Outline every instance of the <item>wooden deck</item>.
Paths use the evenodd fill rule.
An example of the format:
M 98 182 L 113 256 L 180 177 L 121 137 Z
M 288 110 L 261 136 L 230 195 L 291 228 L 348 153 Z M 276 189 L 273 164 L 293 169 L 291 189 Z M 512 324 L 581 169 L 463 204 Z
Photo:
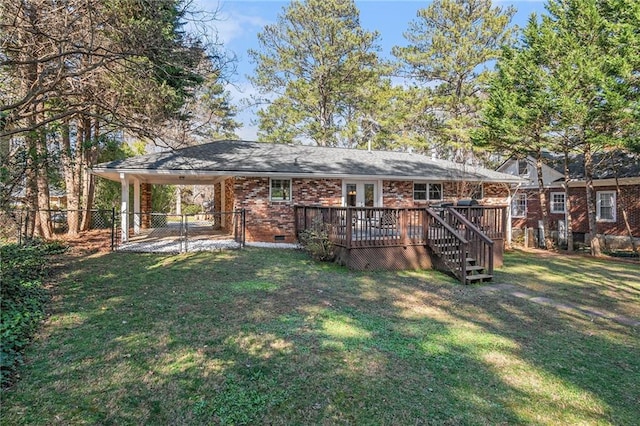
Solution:
M 482 281 L 491 278 L 494 266 L 501 266 L 506 227 L 506 206 L 474 206 L 435 208 L 387 208 L 296 206 L 296 233 L 306 229 L 321 227 L 337 249 L 339 261 L 355 269 L 420 269 L 433 267 L 449 271 L 464 282 Z

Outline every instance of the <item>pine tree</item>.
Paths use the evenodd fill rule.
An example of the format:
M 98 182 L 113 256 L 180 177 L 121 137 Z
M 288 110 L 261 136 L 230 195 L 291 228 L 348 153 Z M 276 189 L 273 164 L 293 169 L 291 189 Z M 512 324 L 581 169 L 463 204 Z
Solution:
M 294 0 L 283 11 L 276 24 L 266 26 L 258 36 L 261 49 L 249 51 L 250 55 L 257 65 L 255 73 L 250 79 L 263 95 L 275 96 L 268 106 L 259 111 L 260 139 L 272 142 L 286 143 L 310 140 L 321 146 L 353 145 L 352 132 L 348 130 L 349 126 L 359 126 L 354 121 L 357 114 L 367 108 L 367 88 L 379 86 L 380 64 L 377 54 L 378 33 L 362 30 L 359 21 L 359 12 L 353 0 Z
M 431 110 L 438 124 L 434 130 L 435 138 L 431 146 L 425 146 L 423 150 L 436 149 L 441 156 L 452 157 L 460 161 L 470 160 L 471 147 L 470 131 L 478 126 L 477 114 L 482 104 L 482 92 L 489 70 L 491 61 L 499 58 L 502 46 L 511 42 L 513 30 L 508 28 L 511 18 L 516 10 L 511 8 L 492 7 L 491 0 L 436 0 L 427 7 L 419 10 L 417 20 L 411 22 L 405 36 L 410 44 L 405 47 L 394 47 L 393 53 L 403 64 L 408 75 L 423 84 L 423 96 L 431 99 Z

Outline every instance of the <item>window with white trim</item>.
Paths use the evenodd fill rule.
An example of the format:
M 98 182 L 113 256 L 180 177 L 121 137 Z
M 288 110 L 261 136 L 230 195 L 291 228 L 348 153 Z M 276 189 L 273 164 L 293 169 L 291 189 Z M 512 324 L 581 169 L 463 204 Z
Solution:
M 612 222 L 616 221 L 616 191 L 600 191 L 596 193 L 596 219 L 599 221 L 605 221 Z
M 550 209 L 551 213 L 565 213 L 565 192 L 555 192 L 550 194 Z
M 279 201 L 291 201 L 291 179 L 270 179 L 270 200 L 278 202 Z
M 511 204 L 511 216 L 515 218 L 522 218 L 526 217 L 527 205 L 527 199 L 526 194 L 522 193 L 518 193 L 513 196 Z
M 442 184 L 440 183 L 425 183 L 415 182 L 413 189 L 413 196 L 414 200 L 418 201 L 437 200 L 442 200 L 443 195 Z

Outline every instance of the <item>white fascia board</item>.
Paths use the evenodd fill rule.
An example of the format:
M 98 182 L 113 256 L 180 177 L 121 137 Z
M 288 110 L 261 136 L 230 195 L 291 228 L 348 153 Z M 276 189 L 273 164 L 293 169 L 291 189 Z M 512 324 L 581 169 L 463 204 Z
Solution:
M 144 176 L 160 176 L 165 177 L 176 176 L 195 177 L 232 176 L 293 178 L 340 179 L 377 180 L 394 180 L 452 182 L 467 181 L 467 179 L 456 176 L 443 179 L 426 176 L 369 175 L 345 174 L 303 173 L 270 172 L 260 171 L 253 172 L 249 171 L 237 171 L 227 170 L 213 171 L 179 170 L 157 170 L 92 168 L 91 173 L 108 178 L 112 176 L 117 176 L 121 173 L 128 174 L 139 178 L 145 180 Z M 484 179 L 479 181 L 485 183 L 520 183 L 523 179 L 515 177 L 503 180 Z
M 614 177 L 610 179 L 594 179 L 593 182 L 594 187 L 611 186 L 616 186 L 616 181 Z M 632 177 L 628 178 L 619 178 L 618 181 L 619 184 L 624 186 L 629 185 L 640 185 L 640 177 Z M 571 181 L 569 184 L 570 187 L 586 187 L 586 181 L 581 180 L 579 181 Z

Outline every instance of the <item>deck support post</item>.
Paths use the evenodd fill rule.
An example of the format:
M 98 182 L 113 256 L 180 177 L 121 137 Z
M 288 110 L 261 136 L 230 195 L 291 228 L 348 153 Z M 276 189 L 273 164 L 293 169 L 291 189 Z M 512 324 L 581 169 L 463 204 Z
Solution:
M 346 218 L 346 247 L 347 249 L 351 249 L 352 245 L 353 231 L 353 212 L 351 207 L 347 207 Z
M 128 241 L 129 221 L 129 177 L 124 173 L 120 173 L 121 191 L 121 212 L 120 210 L 121 218 L 121 242 L 124 243 Z

